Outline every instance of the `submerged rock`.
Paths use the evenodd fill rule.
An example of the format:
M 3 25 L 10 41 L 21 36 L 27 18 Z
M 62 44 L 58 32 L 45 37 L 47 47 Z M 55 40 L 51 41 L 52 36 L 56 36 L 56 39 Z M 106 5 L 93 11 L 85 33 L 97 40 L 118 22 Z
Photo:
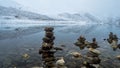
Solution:
M 66 47 L 66 45 L 61 45 L 61 47 Z
M 29 59 L 31 57 L 27 54 L 24 54 L 22 55 L 23 59 Z
M 81 58 L 83 56 L 78 52 L 71 52 L 70 55 L 71 53 L 74 57 L 75 58 Z
M 63 50 L 63 48 L 58 47 L 54 47 L 55 50 Z

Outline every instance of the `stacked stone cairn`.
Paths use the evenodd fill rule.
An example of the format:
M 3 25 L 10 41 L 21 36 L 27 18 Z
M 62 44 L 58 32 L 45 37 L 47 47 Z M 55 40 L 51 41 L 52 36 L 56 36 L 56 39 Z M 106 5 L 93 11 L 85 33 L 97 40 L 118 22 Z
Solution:
M 86 46 L 86 40 L 85 42 L 86 39 L 82 36 L 81 36 L 76 40 L 78 41 L 73 44 L 77 46 L 81 49 L 81 50 L 85 48 Z
M 100 65 L 101 59 L 99 58 L 100 52 L 99 50 L 93 48 L 89 48 L 89 50 L 86 55 L 86 59 L 85 62 L 88 62 L 86 63 L 90 65 L 88 66 L 85 64 L 86 67 L 92 66 L 93 67 L 97 68 L 101 66 Z
M 86 46 L 88 49 L 88 51 L 86 55 L 84 56 L 83 54 L 82 59 L 82 63 L 83 63 L 82 67 L 91 68 L 95 68 L 100 67 L 100 66 L 101 59 L 99 58 L 100 52 L 100 51 L 96 49 L 99 47 L 96 41 L 96 38 L 93 38 L 93 42 L 91 43 L 86 41 L 86 39 L 82 36 L 80 36 L 77 40 L 77 41 L 78 42 L 74 43 L 77 47 L 78 45 L 81 50 L 85 48 Z
M 86 55 L 86 60 L 83 62 L 86 62 L 84 65 L 89 68 L 99 68 L 100 66 L 101 59 L 99 58 L 100 52 L 97 48 L 99 47 L 96 41 L 96 38 L 93 38 L 93 42 L 91 43 L 90 44 L 88 48 L 88 51 Z
M 47 27 L 44 29 L 45 33 L 45 37 L 43 39 L 42 45 L 40 51 L 39 49 L 39 54 L 42 54 L 43 67 L 46 68 L 53 68 L 55 65 L 55 59 L 54 54 L 55 52 L 53 44 L 54 46 L 54 38 L 55 40 L 54 31 L 53 33 L 54 28 L 52 27 Z

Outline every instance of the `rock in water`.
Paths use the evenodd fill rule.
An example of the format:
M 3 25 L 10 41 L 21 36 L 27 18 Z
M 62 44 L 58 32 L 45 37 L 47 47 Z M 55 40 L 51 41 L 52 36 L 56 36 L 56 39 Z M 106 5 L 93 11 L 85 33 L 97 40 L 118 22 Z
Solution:
M 119 54 L 116 58 L 119 60 L 120 60 L 120 56 Z
M 60 59 L 56 61 L 56 65 L 59 66 L 64 66 L 65 64 L 65 62 L 62 56 Z
M 102 53 L 99 51 L 99 50 L 91 48 L 89 48 L 89 52 L 90 51 L 99 55 L 100 54 Z
M 81 58 L 82 56 L 80 53 L 76 52 L 71 52 L 70 55 L 71 53 L 74 57 L 75 58 Z
M 117 41 L 113 40 L 111 44 L 112 47 L 117 47 Z
M 96 68 L 100 68 L 100 65 L 98 64 L 91 64 Z
M 23 59 L 29 59 L 30 58 L 29 54 L 25 53 L 27 54 L 24 54 L 22 55 Z

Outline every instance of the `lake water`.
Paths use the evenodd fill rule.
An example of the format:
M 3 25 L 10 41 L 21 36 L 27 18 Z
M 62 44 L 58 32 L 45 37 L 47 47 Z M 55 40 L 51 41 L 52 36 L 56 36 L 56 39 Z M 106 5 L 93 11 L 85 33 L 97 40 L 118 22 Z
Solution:
M 61 45 L 65 45 L 64 50 L 56 53 L 56 57 L 59 56 L 64 56 L 65 59 L 72 57 L 68 55 L 70 52 L 77 51 L 83 54 L 84 54 L 87 52 L 87 48 L 83 50 L 80 50 L 79 47 L 75 46 L 73 43 L 77 41 L 78 37 L 81 35 L 85 36 L 86 40 L 90 41 L 91 42 L 94 37 L 97 39 L 98 45 L 101 47 L 97 49 L 101 51 L 101 55 L 100 56 L 103 61 L 102 62 L 104 63 L 104 67 L 107 68 L 120 68 L 116 66 L 120 66 L 120 62 L 116 60 L 117 61 L 112 62 L 114 58 L 118 55 L 120 55 L 120 49 L 118 49 L 115 51 L 113 51 L 109 44 L 105 41 L 102 39 L 106 39 L 108 36 L 109 32 L 113 32 L 115 35 L 116 33 L 119 38 L 120 36 L 120 26 L 115 25 L 103 24 L 88 24 L 80 25 L 74 24 L 76 25 L 70 25 L 68 26 L 67 24 L 63 26 L 61 25 L 46 25 L 42 26 L 38 24 L 28 24 L 30 25 L 22 24 L 16 24 L 9 26 L 9 24 L 4 24 L 0 25 L 2 26 L 0 30 L 0 68 L 7 68 L 14 67 L 23 68 L 35 66 L 41 66 L 41 57 L 38 53 L 40 47 L 42 42 L 42 38 L 44 37 L 44 27 L 49 26 L 53 26 L 54 28 L 54 34 L 56 38 L 54 42 L 55 42 L 55 46 L 61 47 Z M 28 60 L 28 62 L 24 62 L 24 60 L 21 56 L 26 53 L 30 55 L 30 57 Z M 70 67 L 69 61 L 72 61 L 72 59 L 68 59 L 70 60 L 66 60 L 66 65 Z M 106 62 L 103 62 L 105 60 L 110 60 Z M 19 28 L 19 30 L 14 30 L 17 28 Z M 110 65 L 110 66 L 107 65 L 111 64 Z M 16 27 L 13 27 L 14 26 Z

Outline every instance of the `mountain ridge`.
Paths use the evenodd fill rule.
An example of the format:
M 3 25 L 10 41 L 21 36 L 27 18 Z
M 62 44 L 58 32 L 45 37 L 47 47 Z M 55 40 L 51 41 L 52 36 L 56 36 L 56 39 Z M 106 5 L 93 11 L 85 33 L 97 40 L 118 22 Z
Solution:
M 1 11 L 0 11 L 0 16 L 5 16 L 5 17 L 9 17 L 10 19 L 12 18 L 16 18 L 16 19 L 33 19 L 33 20 L 55 20 L 47 16 L 46 15 L 38 14 L 38 13 L 33 13 L 34 12 L 24 11 L 24 10 L 19 10 L 20 9 L 12 8 L 12 7 L 3 7 L 3 6 L 0 6 L 0 9 Z M 12 17 L 10 18 L 10 17 Z

